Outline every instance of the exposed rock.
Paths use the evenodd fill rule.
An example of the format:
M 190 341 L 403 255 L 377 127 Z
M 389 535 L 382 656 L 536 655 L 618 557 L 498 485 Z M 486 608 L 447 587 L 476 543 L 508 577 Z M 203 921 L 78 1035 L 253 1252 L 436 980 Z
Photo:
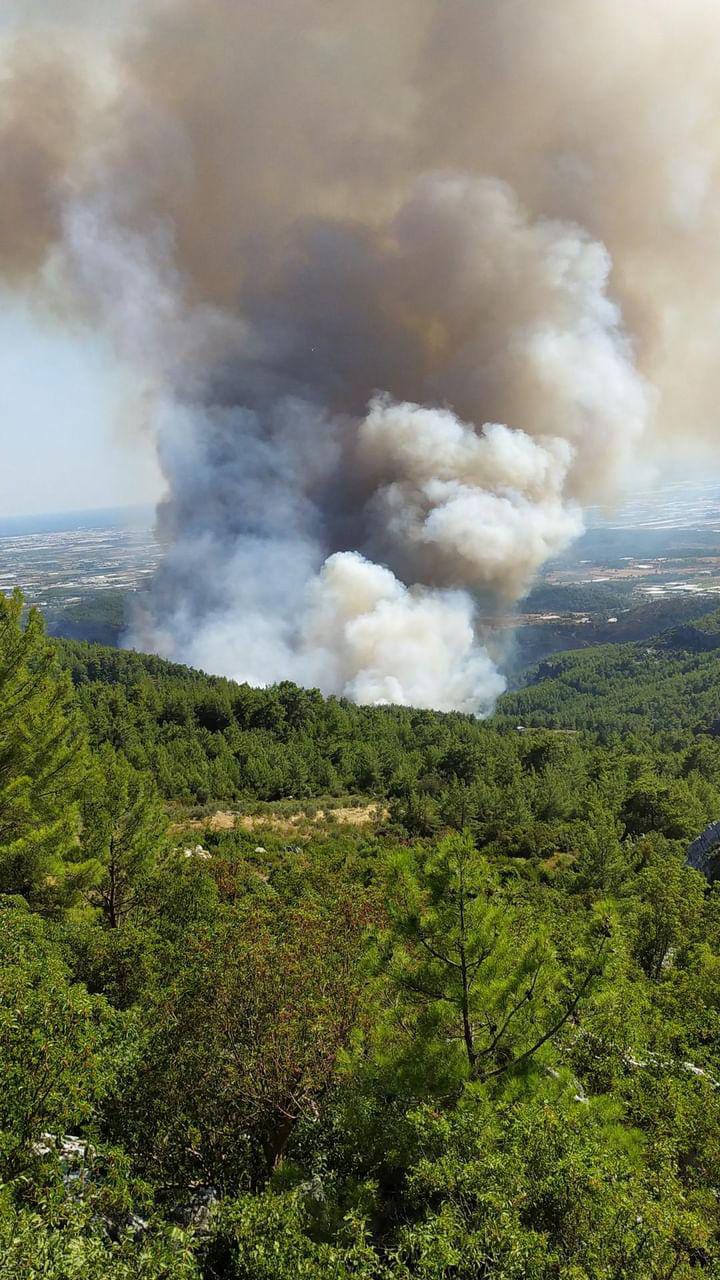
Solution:
M 720 822 L 716 822 L 709 825 L 696 839 L 690 846 L 686 855 L 686 864 L 702 873 L 710 881 L 720 877 Z
M 191 848 L 184 848 L 184 854 L 185 858 L 196 858 L 204 860 L 207 860 L 211 858 L 211 853 L 201 845 L 199 844 Z
M 175 1206 L 172 1216 L 180 1224 L 186 1228 L 191 1228 L 200 1234 L 208 1231 L 213 1208 L 219 1201 L 219 1196 L 215 1187 L 208 1185 L 191 1187 L 188 1197 Z

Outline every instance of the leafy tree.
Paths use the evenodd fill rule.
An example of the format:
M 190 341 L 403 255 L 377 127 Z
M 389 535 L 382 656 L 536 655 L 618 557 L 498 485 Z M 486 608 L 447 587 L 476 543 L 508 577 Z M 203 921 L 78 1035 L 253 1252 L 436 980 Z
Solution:
M 59 1133 L 90 1121 L 97 1101 L 109 1084 L 109 1059 L 107 1049 L 114 1023 L 102 997 L 91 998 L 81 985 L 72 983 L 56 947 L 46 937 L 39 917 L 26 912 L 0 906 L 0 1073 L 4 1084 L 0 1095 L 0 1164 L 7 1179 L 15 1177 L 33 1163 L 35 1145 L 44 1131 Z
M 609 812 L 596 804 L 591 811 L 580 854 L 574 868 L 578 887 L 593 890 L 600 894 L 617 893 L 630 873 L 628 856 L 620 841 L 617 822 Z
M 251 910 L 234 914 L 218 932 L 199 937 L 171 989 L 159 998 L 131 1090 L 136 1142 L 174 1174 L 188 1168 L 230 1188 L 237 1187 L 254 1167 L 253 1177 L 266 1177 L 281 1163 L 294 1129 L 301 1118 L 313 1120 L 361 1023 L 368 993 L 360 958 L 365 917 L 362 898 L 356 894 L 322 905 L 312 900 L 273 913 L 256 899 Z M 125 1103 L 120 1104 L 120 1124 L 128 1123 Z
M 0 1202 L 0 1280 L 16 1280 L 20 1277 L 47 1280 L 200 1280 L 201 1270 L 192 1246 L 192 1239 L 177 1228 L 161 1224 L 158 1230 L 145 1230 L 141 1235 L 128 1230 L 120 1233 L 104 1229 L 98 1207 L 65 1197 L 55 1204 L 28 1209 Z
M 645 842 L 646 865 L 638 876 L 637 891 L 640 902 L 637 927 L 636 954 L 648 977 L 658 979 L 678 947 L 686 946 L 696 939 L 703 912 L 705 882 L 700 873 L 686 866 L 683 857 L 663 840 L 657 838 Z
M 275 1192 L 267 1191 L 258 1196 L 243 1196 L 227 1203 L 216 1220 L 207 1253 L 210 1275 L 222 1276 L 228 1280 L 317 1280 L 320 1276 L 333 1280 L 390 1280 L 394 1272 L 384 1267 L 368 1236 L 366 1225 L 359 1216 L 347 1215 L 336 1242 L 313 1238 L 313 1213 L 309 1198 L 296 1191 Z
M 705 819 L 704 806 L 684 780 L 663 783 L 654 778 L 642 778 L 627 797 L 620 815 L 630 835 L 639 836 L 652 832 L 659 832 L 671 839 L 689 839 L 703 827 Z
M 696 1274 L 692 1261 L 703 1256 L 710 1239 L 707 1223 L 686 1201 L 681 1184 L 666 1166 L 659 1178 L 643 1170 L 639 1135 L 619 1127 L 612 1107 L 579 1105 L 568 1086 L 553 1095 L 540 1089 L 534 1097 L 514 1097 L 499 1106 L 482 1095 L 466 1097 L 453 1113 L 441 1114 L 435 1109 L 419 1108 L 411 1117 L 416 1147 L 406 1175 L 410 1200 L 408 1219 L 398 1233 L 396 1255 L 403 1266 L 400 1274 L 430 1280 L 474 1280 L 481 1275 L 504 1280 L 553 1280 L 558 1276 L 596 1280 L 619 1275 L 632 1280 L 662 1280 L 669 1275 L 687 1277 Z
M 390 818 L 400 824 L 410 836 L 417 837 L 430 836 L 437 832 L 440 822 L 437 804 L 430 795 L 414 787 L 409 787 L 404 794 L 394 798 L 390 805 Z

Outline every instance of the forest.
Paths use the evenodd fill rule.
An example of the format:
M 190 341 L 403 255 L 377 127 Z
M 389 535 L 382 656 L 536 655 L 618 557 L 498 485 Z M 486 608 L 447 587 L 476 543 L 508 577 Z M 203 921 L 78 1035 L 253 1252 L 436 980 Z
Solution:
M 720 812 L 720 613 L 633 643 L 556 654 L 540 663 L 488 720 L 395 707 L 361 707 L 286 683 L 259 690 L 137 653 L 47 637 L 42 617 L 17 595 L 0 597 L 0 1245 L 0 1280 L 288 1280 L 305 1277 L 351 1280 L 692 1280 L 720 1278 L 720 891 L 686 863 L 687 846 Z M 368 820 L 352 824 L 342 816 L 362 809 Z

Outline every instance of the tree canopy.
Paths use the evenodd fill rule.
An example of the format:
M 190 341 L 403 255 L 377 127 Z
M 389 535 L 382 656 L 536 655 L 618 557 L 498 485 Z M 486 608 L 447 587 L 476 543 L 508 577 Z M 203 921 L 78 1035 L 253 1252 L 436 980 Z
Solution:
M 720 813 L 720 770 L 712 619 L 689 649 L 687 636 L 555 658 L 505 699 L 489 722 L 398 707 L 362 708 L 287 684 L 259 691 L 144 655 L 44 639 L 41 618 L 0 597 L 0 1280 L 26 1274 L 49 1280 L 278 1280 L 325 1276 L 340 1280 L 590 1280 L 720 1277 L 720 891 L 685 863 L 688 842 Z

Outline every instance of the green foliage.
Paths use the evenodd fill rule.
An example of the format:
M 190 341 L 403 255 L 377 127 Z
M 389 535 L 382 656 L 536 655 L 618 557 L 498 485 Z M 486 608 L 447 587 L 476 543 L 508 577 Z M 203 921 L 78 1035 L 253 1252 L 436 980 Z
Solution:
M 593 891 L 601 896 L 618 893 L 627 882 L 630 872 L 630 850 L 623 848 L 620 837 L 623 827 L 602 805 L 596 804 L 588 815 L 588 822 L 581 849 L 574 866 L 577 887 Z
M 683 857 L 656 840 L 651 846 L 646 863 L 638 877 L 636 890 L 639 903 L 636 948 L 638 958 L 649 977 L 658 979 L 675 951 L 692 943 L 698 937 L 698 927 L 702 917 L 706 883 L 700 873 L 685 866 Z
M 245 1196 L 227 1203 L 218 1219 L 208 1253 L 209 1274 L 231 1280 L 316 1280 L 381 1280 L 392 1275 L 384 1266 L 368 1238 L 364 1222 L 349 1213 L 343 1222 L 339 1240 L 333 1243 L 312 1238 L 312 1214 L 308 1198 L 297 1192 L 267 1192 L 258 1196 Z
M 0 1096 L 0 1170 L 5 1178 L 15 1178 L 35 1162 L 41 1135 L 47 1131 L 58 1133 L 91 1121 L 96 1104 L 109 1083 L 109 1060 L 106 1047 L 112 1033 L 112 1020 L 103 998 L 90 996 L 82 986 L 72 983 L 56 947 L 47 940 L 39 918 L 29 913 L 0 907 L 0 1075 L 4 1084 Z
M 542 662 L 530 675 L 525 687 L 502 697 L 498 706 L 498 720 L 503 723 L 571 730 L 585 729 L 604 735 L 612 731 L 631 735 L 695 729 L 710 730 L 720 717 L 720 649 L 694 651 L 659 640 L 638 644 L 606 645 L 570 653 L 556 654 Z
M 418 1039 L 442 1039 L 449 1053 L 461 1046 L 469 1079 L 491 1078 L 532 1057 L 563 1024 L 554 1000 L 560 974 L 548 939 L 502 899 L 497 880 L 468 835 L 455 835 L 442 840 L 433 852 L 411 851 L 394 861 L 388 889 L 390 977 L 405 1003 L 420 1012 L 413 1030 L 413 1053 Z
M 84 788 L 81 807 L 81 846 L 84 859 L 91 863 L 92 871 L 88 894 L 90 901 L 98 905 L 108 926 L 115 929 L 136 909 L 138 888 L 152 868 L 161 849 L 166 821 L 156 796 L 152 778 L 135 770 L 121 752 L 117 752 L 108 744 L 104 744 L 94 758 L 91 771 Z
M 75 688 L 59 673 L 34 613 L 23 628 L 18 598 L 3 602 L 0 620 L 0 1097 L 0 1280 L 20 1275 L 55 1280 L 258 1280 L 300 1276 L 364 1280 L 689 1280 L 720 1275 L 717 1174 L 720 1163 L 720 890 L 684 864 L 687 845 L 720 811 L 716 622 L 644 647 L 622 646 L 553 659 L 488 722 L 397 707 L 359 708 L 286 683 L 260 691 L 138 654 L 62 642 L 55 649 Z M 255 830 L 192 827 L 189 808 L 209 814 L 216 805 L 239 807 L 270 824 Z M 348 794 L 378 803 L 378 823 L 351 829 L 334 820 L 332 806 Z M 321 806 L 324 822 L 292 821 Z
M 660 1184 L 644 1170 L 633 1149 L 617 1132 L 602 1107 L 590 1108 L 565 1097 L 543 1098 L 541 1089 L 533 1099 L 517 1099 L 499 1109 L 480 1097 L 470 1099 L 453 1114 L 441 1117 L 422 1109 L 414 1117 L 418 1151 L 408 1175 L 408 1194 L 421 1211 L 418 1220 L 400 1231 L 398 1254 L 411 1276 L 470 1280 L 482 1274 L 505 1280 L 573 1280 L 619 1276 L 641 1280 L 673 1274 L 687 1276 L 694 1252 L 701 1254 L 709 1238 L 706 1224 L 685 1205 L 681 1186 L 669 1175 Z
M 200 1280 L 201 1272 L 191 1244 L 177 1229 L 165 1229 L 139 1239 L 130 1231 L 118 1238 L 101 1229 L 102 1224 L 77 1203 L 65 1203 L 59 1209 L 46 1206 L 33 1210 L 18 1210 L 0 1202 L 0 1280 L 96 1280 Z
M 277 902 L 271 910 L 256 899 L 251 909 L 234 912 L 210 933 L 204 933 L 190 944 L 171 987 L 158 995 L 132 1077 L 125 1082 L 118 1104 L 119 1127 L 142 1148 L 148 1148 L 153 1161 L 173 1170 L 186 1166 L 186 1176 L 215 1181 L 230 1189 L 267 1177 L 281 1162 L 296 1124 L 314 1117 L 361 1025 L 367 989 L 360 960 L 365 913 L 361 894 L 346 894 L 342 899 L 321 903 L 311 898 L 289 909 Z
M 57 672 L 54 654 L 44 637 L 42 619 L 33 609 L 22 626 L 23 599 L 18 592 L 10 598 L 0 594 L 0 892 L 21 895 L 34 904 L 45 905 L 59 898 L 63 879 L 63 860 L 74 845 L 77 826 L 76 798 L 83 765 L 83 741 L 78 722 L 71 712 L 68 681 Z

